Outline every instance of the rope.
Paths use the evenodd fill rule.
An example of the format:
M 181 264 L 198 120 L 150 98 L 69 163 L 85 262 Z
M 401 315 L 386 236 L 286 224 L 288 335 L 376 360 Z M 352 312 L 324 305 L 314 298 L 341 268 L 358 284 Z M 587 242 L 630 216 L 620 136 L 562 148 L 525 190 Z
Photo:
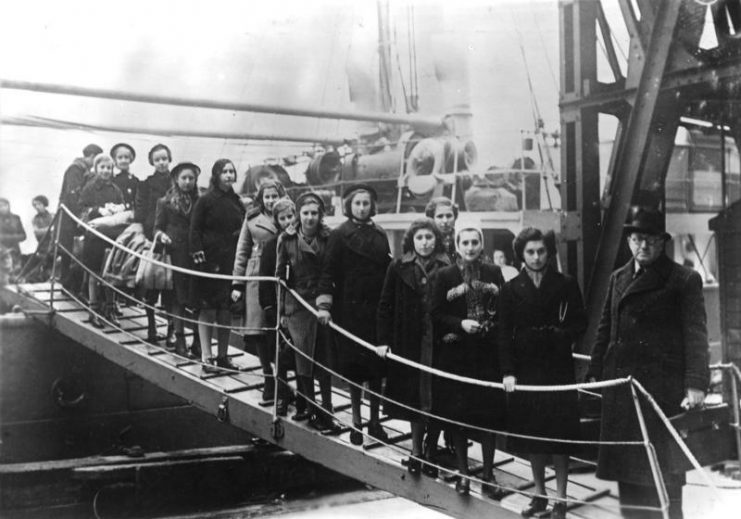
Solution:
M 503 383 L 487 381 L 461 376 L 424 365 L 395 354 L 390 351 L 384 357 L 413 368 L 438 376 L 459 382 L 491 388 L 503 389 Z M 559 385 L 517 385 L 516 390 L 533 392 L 546 391 L 570 391 L 582 389 L 593 389 L 618 386 L 629 383 L 629 378 L 619 378 L 614 380 L 586 383 Z M 352 341 L 375 353 L 377 352 L 376 347 L 372 344 L 346 330 L 332 321 L 329 321 L 328 326 Z M 296 300 L 316 317 L 318 312 L 294 290 L 287 286 L 284 280 L 277 280 Z
M 717 498 L 721 500 L 721 496 L 714 484 L 685 443 L 681 438 L 663 411 L 652 396 L 636 379 L 632 378 L 630 383 L 640 391 L 653 408 L 660 420 L 683 452 L 692 465 L 701 475 L 707 485 L 712 488 Z
M 336 371 L 317 361 L 304 352 L 299 350 L 282 330 L 278 330 L 281 336 L 288 346 L 296 353 L 309 360 L 314 364 L 333 376 L 378 398 L 382 401 L 391 403 L 407 410 L 425 417 L 444 422 L 450 425 L 489 434 L 494 434 L 532 440 L 581 445 L 625 445 L 630 446 L 643 445 L 643 441 L 621 441 L 609 442 L 585 440 L 577 440 L 534 436 L 487 428 L 464 422 L 454 420 L 421 410 L 385 396 L 349 379 Z

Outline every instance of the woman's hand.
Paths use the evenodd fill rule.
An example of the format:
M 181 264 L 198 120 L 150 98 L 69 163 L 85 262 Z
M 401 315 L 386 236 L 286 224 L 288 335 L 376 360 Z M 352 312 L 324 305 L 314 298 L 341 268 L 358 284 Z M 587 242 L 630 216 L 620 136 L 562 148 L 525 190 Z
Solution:
M 511 375 L 510 375 L 503 377 L 502 384 L 503 382 L 505 392 L 510 393 L 515 391 L 516 381 L 516 377 Z
M 160 232 L 159 237 L 160 242 L 164 245 L 171 245 L 172 241 L 170 237 L 165 233 L 164 232 Z
M 464 319 L 461 323 L 462 329 L 468 334 L 476 334 L 481 330 L 481 326 L 479 322 L 475 320 L 469 319 Z
M 332 319 L 331 314 L 328 310 L 324 309 L 321 309 L 317 311 L 317 318 L 319 322 L 323 325 L 327 325 Z
M 382 346 L 377 346 L 375 349 L 376 354 L 383 359 L 385 359 L 387 354 L 390 352 L 390 347 L 386 345 L 380 345 Z
M 697 389 L 691 388 L 686 389 L 686 396 L 681 403 L 681 407 L 687 410 L 692 409 L 696 407 L 700 407 L 704 404 L 705 394 L 703 391 Z
M 199 265 L 205 263 L 206 260 L 204 251 L 200 250 L 202 251 L 197 251 L 193 253 L 192 252 L 192 257 L 194 264 Z
M 447 291 L 446 297 L 448 301 L 452 301 L 454 299 L 463 295 L 467 292 L 467 285 L 464 283 L 462 283 L 457 286 Z
M 231 298 L 232 302 L 237 302 L 242 297 L 242 293 L 240 290 L 234 289 L 231 292 Z

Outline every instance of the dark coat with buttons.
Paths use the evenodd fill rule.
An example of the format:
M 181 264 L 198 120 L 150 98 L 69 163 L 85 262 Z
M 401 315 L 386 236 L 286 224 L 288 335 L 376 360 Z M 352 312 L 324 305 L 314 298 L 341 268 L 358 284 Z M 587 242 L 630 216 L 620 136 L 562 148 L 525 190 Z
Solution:
M 155 172 L 144 180 L 138 184 L 137 190 L 134 203 L 134 220 L 142 224 L 144 233 L 149 240 L 153 239 L 156 210 L 157 201 L 166 194 L 172 184 L 171 178 L 169 173 L 165 173 Z
M 705 391 L 709 382 L 707 329 L 701 277 L 695 271 L 679 265 L 663 255 L 634 280 L 635 269 L 633 260 L 613 273 L 599 326 L 588 375 L 603 380 L 632 376 L 650 392 L 668 417 L 682 412 L 680 405 L 688 387 Z M 597 474 L 600 478 L 650 486 L 654 484 L 644 447 L 600 445 Z M 642 440 L 629 385 L 603 389 L 601 441 Z M 667 484 L 684 484 L 683 460 L 671 456 L 669 449 L 672 441 L 650 407 L 642 404 L 650 438 L 655 447 Z
M 548 266 L 538 288 L 525 270 L 504 285 L 499 298 L 499 352 L 503 376 L 514 375 L 519 385 L 563 385 L 575 383 L 574 364 L 572 353 L 572 345 L 586 329 L 587 320 L 580 291 L 576 280 Z M 579 411 L 576 391 L 562 392 L 515 392 L 509 395 L 508 410 L 508 423 L 511 432 L 532 436 L 573 440 L 579 440 Z M 577 445 L 559 442 L 551 442 L 512 437 L 507 446 L 520 453 L 569 454 L 578 451 Z
M 323 295 L 332 295 L 332 318 L 341 326 L 357 336 L 376 345 L 376 311 L 387 269 L 391 259 L 389 244 L 385 232 L 374 223 L 367 224 L 357 223 L 349 219 L 330 233 L 320 279 L 319 292 Z M 338 366 L 342 374 L 357 382 L 383 377 L 384 364 L 378 356 L 355 342 L 344 338 L 339 340 L 337 355 Z
M 379 345 L 388 345 L 394 354 L 431 367 L 433 351 L 432 322 L 429 313 L 430 280 L 438 270 L 451 264 L 446 253 L 434 254 L 425 270 L 412 252 L 408 252 L 390 264 L 386 276 L 377 310 L 377 332 Z M 391 403 L 397 401 L 413 408 L 429 412 L 431 408 L 431 377 L 417 370 L 394 361 L 389 361 L 385 396 L 391 400 L 385 404 L 385 412 L 392 417 L 417 421 L 425 421 L 427 417 Z

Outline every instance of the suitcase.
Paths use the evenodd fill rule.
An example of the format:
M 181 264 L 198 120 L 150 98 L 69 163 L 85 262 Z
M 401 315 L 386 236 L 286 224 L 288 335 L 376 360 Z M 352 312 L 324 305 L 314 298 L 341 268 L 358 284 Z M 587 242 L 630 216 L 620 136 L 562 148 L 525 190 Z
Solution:
M 727 460 L 736 458 L 736 444 L 732 424 L 732 413 L 727 403 L 688 411 L 670 418 L 672 424 L 698 461 L 703 466 L 711 465 Z M 672 438 L 670 447 L 672 459 L 681 460 L 685 470 L 692 470 L 693 468 L 686 456 Z

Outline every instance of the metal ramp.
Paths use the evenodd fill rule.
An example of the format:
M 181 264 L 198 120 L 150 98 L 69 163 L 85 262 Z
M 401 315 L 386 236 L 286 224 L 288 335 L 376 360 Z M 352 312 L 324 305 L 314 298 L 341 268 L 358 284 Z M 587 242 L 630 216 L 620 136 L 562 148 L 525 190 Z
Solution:
M 263 380 L 257 358 L 233 347 L 228 350 L 231 360 L 246 371 L 204 374 L 200 364 L 145 342 L 146 316 L 142 308 L 125 307 L 120 328 L 95 328 L 89 322 L 88 309 L 62 291 L 60 286 L 43 283 L 8 286 L 2 296 L 25 312 L 109 360 L 164 389 L 189 401 L 205 412 L 220 416 L 234 426 L 333 470 L 446 514 L 457 517 L 481 517 L 516 518 L 530 499 L 528 492 L 532 490 L 529 463 L 498 450 L 494 470 L 499 484 L 514 491 L 499 502 L 481 496 L 479 483 L 473 482 L 470 496 L 459 496 L 447 470 L 438 479 L 411 476 L 403 465 L 411 446 L 409 425 L 405 422 L 385 419 L 383 424 L 390 437 L 388 445 L 379 443 L 366 436 L 364 446 L 351 445 L 348 427 L 338 436 L 326 436 L 302 423 L 283 418 L 274 422 L 272 408 L 260 407 Z M 598 480 L 590 472 L 570 476 L 568 515 L 574 518 L 620 518 L 616 487 L 611 483 Z M 343 424 L 351 423 L 349 396 L 346 392 L 334 389 L 335 417 Z M 481 467 L 480 450 L 470 448 L 472 475 Z M 546 473 L 550 483 L 555 483 L 553 473 Z M 277 427 L 283 435 L 275 435 Z M 539 516 L 548 516 L 548 511 Z

